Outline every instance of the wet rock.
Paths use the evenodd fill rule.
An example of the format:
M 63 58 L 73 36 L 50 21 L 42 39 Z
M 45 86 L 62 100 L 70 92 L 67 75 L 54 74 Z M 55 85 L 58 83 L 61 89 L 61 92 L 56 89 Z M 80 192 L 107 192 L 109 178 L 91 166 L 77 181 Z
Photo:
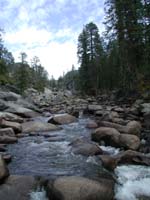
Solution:
M 140 137 L 141 131 L 141 127 L 142 129 L 140 122 L 135 121 L 131 121 L 127 124 L 126 128 L 127 126 L 127 130 L 128 134 L 132 134 L 137 136 Z
M 53 116 L 48 122 L 50 123 L 59 124 L 67 124 L 71 123 L 76 122 L 77 118 L 76 120 L 76 117 L 73 116 L 66 113 L 67 114 L 62 114 Z
M 0 185 L 0 199 L 3 200 L 29 200 L 30 198 L 30 194 L 34 188 L 35 183 L 35 179 L 33 177 L 29 176 L 22 176 L 12 175 L 8 177 L 8 178 L 3 185 Z
M 14 114 L 6 112 L 0 112 L 0 117 L 8 121 L 16 122 L 21 123 L 23 122 L 23 118 L 20 117 Z
M 0 143 L 3 144 L 12 144 L 17 142 L 18 141 L 16 137 L 4 136 L 0 136 Z
M 81 138 L 79 138 L 70 143 L 71 147 L 72 145 L 72 150 L 74 154 L 80 154 L 86 156 L 90 156 L 102 154 L 103 152 L 99 146 L 100 145 L 98 145 L 95 143 L 89 141 L 85 141 L 85 139 Z
M 114 156 L 108 155 L 100 155 L 99 158 L 101 159 L 103 166 L 107 169 L 112 171 L 119 165 L 130 164 L 143 165 L 150 166 L 150 157 L 147 156 L 139 152 L 131 150 L 128 150 L 124 152 L 121 152 L 118 154 Z
M 64 177 L 56 179 L 53 185 L 53 187 L 50 183 L 48 186 L 49 196 L 49 198 L 53 200 L 55 199 L 60 200 L 112 200 L 114 195 L 113 188 L 114 190 L 114 182 L 107 179 L 102 179 L 98 182 L 93 180 L 81 177 L 69 176 L 71 177 Z
M 86 128 L 93 129 L 94 128 L 98 128 L 98 124 L 96 122 L 92 121 L 91 121 L 87 123 Z
M 116 129 L 112 128 L 105 127 L 101 127 L 97 129 L 92 133 L 92 135 L 91 136 L 93 141 L 95 141 L 101 143 L 99 142 L 104 141 L 106 145 L 114 146 L 118 146 L 119 142 L 119 138 L 120 134 Z
M 5 128 L 11 128 L 16 132 L 14 133 L 18 133 L 22 131 L 22 129 L 20 123 L 15 122 L 7 121 L 3 119 L 2 119 L 0 123 L 0 127 Z
M 0 129 L 0 136 L 8 136 L 15 137 L 15 134 L 13 129 L 11 128 L 4 128 Z
M 28 121 L 30 122 L 26 122 L 22 124 L 22 132 L 25 133 L 41 132 L 51 131 L 60 130 L 60 128 L 53 124 L 48 123 L 44 122 L 36 121 Z
M 104 167 L 109 170 L 112 171 L 115 169 L 118 163 L 118 159 L 113 156 L 109 155 L 100 155 L 99 157 L 102 162 L 103 167 Z
M 130 150 L 128 150 L 126 151 L 121 153 L 117 155 L 118 159 L 117 157 L 118 161 L 118 164 L 134 164 L 143 165 L 150 166 L 150 157 L 139 152 Z
M 126 134 L 121 134 L 119 137 L 119 142 L 120 146 L 126 148 L 124 149 L 128 149 L 137 150 L 140 146 L 140 140 L 136 135 Z
M 7 167 L 6 166 L 4 159 L 3 160 L 2 155 L 0 155 L 0 183 L 7 177 L 9 176 L 9 172 Z M 0 199 L 1 199 L 1 198 L 0 197 Z

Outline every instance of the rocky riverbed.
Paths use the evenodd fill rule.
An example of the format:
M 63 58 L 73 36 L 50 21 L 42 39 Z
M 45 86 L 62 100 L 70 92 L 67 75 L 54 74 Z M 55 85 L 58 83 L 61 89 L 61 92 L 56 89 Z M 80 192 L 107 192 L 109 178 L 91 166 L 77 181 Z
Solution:
M 106 95 L 102 95 L 97 97 L 90 97 L 80 98 L 72 95 L 69 91 L 61 92 L 53 92 L 47 89 L 41 95 L 35 89 L 29 89 L 24 97 L 9 91 L 0 91 L 0 192 L 0 199 L 7 200 L 26 200 L 39 199 L 44 200 L 48 199 L 83 200 L 114 200 L 112 199 L 123 200 L 150 199 L 149 189 L 145 186 L 150 184 L 150 178 L 149 174 L 150 166 L 150 101 L 142 99 L 128 99 L 124 102 L 116 101 L 116 99 Z

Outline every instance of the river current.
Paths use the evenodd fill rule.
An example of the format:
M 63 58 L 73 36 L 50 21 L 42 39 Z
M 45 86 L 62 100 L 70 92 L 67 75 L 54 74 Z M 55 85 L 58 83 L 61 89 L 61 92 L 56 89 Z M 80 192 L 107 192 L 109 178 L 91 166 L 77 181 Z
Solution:
M 62 125 L 62 130 L 46 133 L 46 138 L 44 133 L 40 133 L 40 136 L 34 136 L 24 137 L 19 139 L 18 143 L 9 145 L 8 150 L 13 157 L 12 161 L 9 165 L 10 174 L 25 175 L 42 176 L 51 178 L 55 178 L 61 176 L 82 176 L 90 178 L 95 178 L 109 176 L 110 172 L 106 171 L 101 165 L 100 160 L 96 156 L 88 157 L 80 155 L 76 155 L 72 153 L 70 143 L 74 140 L 81 137 L 85 138 L 86 140 L 90 140 L 90 135 L 91 131 L 86 128 L 86 124 L 91 120 L 88 118 L 80 118 L 78 122 L 67 125 Z M 139 200 L 138 196 L 142 195 L 149 199 L 150 199 L 150 191 L 149 187 L 150 183 L 150 168 L 141 166 L 124 165 L 116 168 L 115 173 L 116 178 L 117 176 L 117 183 L 115 187 L 115 198 L 118 200 Z M 40 191 L 33 191 L 31 194 L 31 200 L 47 200 L 46 195 L 44 190 Z M 107 151 L 111 154 L 117 154 L 120 150 L 110 147 L 102 147 L 103 150 Z M 47 118 L 39 118 L 35 120 L 45 120 Z

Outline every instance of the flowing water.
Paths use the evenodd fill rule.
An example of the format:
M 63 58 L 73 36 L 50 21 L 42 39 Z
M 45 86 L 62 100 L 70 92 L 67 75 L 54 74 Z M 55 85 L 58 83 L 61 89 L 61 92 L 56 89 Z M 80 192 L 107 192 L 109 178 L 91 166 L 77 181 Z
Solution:
M 120 166 L 116 168 L 115 172 L 118 177 L 118 183 L 116 186 L 116 199 L 119 200 L 135 200 L 142 199 L 140 200 L 148 199 L 146 200 L 150 199 L 150 167 L 141 166 L 131 165 L 127 165 L 123 166 Z
M 8 150 L 13 156 L 13 161 L 10 163 L 9 168 L 11 174 L 32 175 L 35 175 L 49 177 L 54 177 L 67 175 L 88 176 L 88 177 L 93 176 L 97 176 L 101 173 L 106 173 L 104 169 L 100 165 L 100 161 L 97 160 L 96 157 L 90 158 L 92 157 L 87 157 L 80 155 L 76 155 L 72 153 L 69 143 L 75 139 L 83 136 L 86 140 L 90 139 L 90 134 L 89 130 L 85 128 L 85 124 L 87 123 L 89 119 L 80 119 L 79 122 L 68 125 L 62 125 L 63 129 L 58 131 L 48 133 L 51 137 L 52 141 L 50 142 L 47 141 L 47 137 L 41 136 L 33 136 L 21 138 L 19 139 L 18 143 L 9 146 Z
M 96 156 L 90 156 L 88 157 L 80 155 L 76 155 L 72 153 L 70 143 L 77 138 L 83 137 L 87 140 L 90 140 L 90 131 L 84 127 L 90 119 L 80 118 L 78 122 L 67 125 L 62 126 L 63 129 L 58 131 L 48 133 L 51 139 L 52 139 L 50 143 L 47 138 L 41 135 L 44 133 L 39 134 L 42 136 L 32 136 L 19 139 L 18 143 L 10 145 L 7 150 L 9 151 L 13 157 L 12 161 L 9 165 L 9 169 L 11 174 L 43 176 L 51 178 L 55 178 L 59 176 L 70 176 L 72 175 L 98 178 L 109 174 L 101 165 L 101 163 Z M 128 165 L 130 166 L 120 166 L 116 168 L 115 173 L 117 177 L 117 183 L 115 187 L 115 196 L 116 200 L 130 200 L 145 199 L 143 198 L 139 198 L 140 195 L 146 196 L 150 198 L 150 167 L 136 166 Z M 46 195 L 44 190 L 36 190 L 38 191 L 33 191 L 30 195 L 31 200 L 47 200 Z M 110 154 L 115 155 L 120 151 L 117 149 L 110 147 L 101 146 L 102 149 Z M 35 120 L 42 120 L 46 121 L 46 118 L 39 118 Z

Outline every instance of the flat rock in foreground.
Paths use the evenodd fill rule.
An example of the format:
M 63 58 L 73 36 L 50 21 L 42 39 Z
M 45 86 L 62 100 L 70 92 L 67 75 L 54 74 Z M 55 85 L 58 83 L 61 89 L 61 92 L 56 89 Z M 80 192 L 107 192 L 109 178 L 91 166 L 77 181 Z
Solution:
M 77 118 L 76 120 L 76 117 L 73 116 L 66 113 L 64 114 L 56 115 L 51 118 L 48 122 L 51 123 L 63 125 L 63 124 L 67 124 L 71 123 L 76 122 Z
M 33 177 L 29 176 L 12 176 L 14 175 L 10 176 L 9 177 L 5 182 L 4 184 L 0 185 L 0 199 L 3 200 L 29 200 L 30 198 L 30 194 L 32 191 L 35 183 L 35 179 Z
M 44 132 L 51 131 L 60 130 L 60 128 L 53 124 L 43 122 L 37 121 L 29 121 L 31 122 L 26 122 L 22 124 L 22 132 L 27 133 L 40 132 Z
M 52 199 L 63 200 L 112 200 L 113 198 L 113 190 L 114 184 L 113 186 L 113 181 L 106 179 L 102 179 L 102 180 L 98 182 L 87 178 L 81 177 L 72 176 L 68 177 L 63 177 L 56 179 L 52 188 L 52 192 L 51 189 L 51 185 L 49 184 L 50 200 L 52 195 Z

